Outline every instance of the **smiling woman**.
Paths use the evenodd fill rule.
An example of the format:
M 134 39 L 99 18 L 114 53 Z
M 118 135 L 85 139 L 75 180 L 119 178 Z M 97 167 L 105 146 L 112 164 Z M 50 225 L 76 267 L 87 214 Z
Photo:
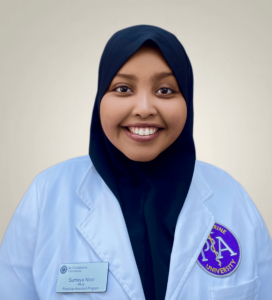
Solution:
M 17 209 L 8 227 L 0 249 L 0 299 L 119 299 L 147 300 L 178 299 L 271 299 L 272 261 L 271 239 L 265 224 L 255 205 L 243 187 L 226 172 L 214 166 L 197 160 L 193 136 L 193 73 L 190 61 L 182 45 L 173 34 L 159 27 L 147 25 L 139 25 L 126 28 L 115 33 L 106 44 L 99 66 L 98 88 L 94 105 L 90 131 L 89 155 L 68 160 L 50 168 L 36 176 Z
M 91 126 L 90 157 L 97 171 L 114 194 L 120 205 L 146 299 L 157 299 L 164 298 L 167 287 L 167 278 L 169 270 L 171 250 L 173 245 L 176 222 L 188 192 L 194 171 L 195 159 L 195 151 L 192 133 L 193 116 L 192 103 L 192 94 L 193 76 L 190 62 L 181 44 L 174 38 L 169 36 L 173 43 L 169 48 L 162 41 L 159 48 L 159 42 L 151 39 L 152 35 L 159 38 L 158 27 L 141 25 L 121 31 L 113 36 L 105 48 L 103 56 L 106 61 L 101 61 L 100 76 L 103 80 L 104 86 L 96 99 Z M 127 35 L 132 42 L 123 44 L 122 34 Z M 112 57 L 113 53 L 117 53 L 114 60 L 106 58 Z M 106 68 L 112 71 L 112 75 L 106 72 Z M 175 51 L 179 52 L 173 57 Z M 145 30 L 151 32 L 145 34 Z
M 176 79 L 171 69 L 158 48 L 146 46 L 144 45 L 128 59 L 113 79 L 101 100 L 100 111 L 101 124 L 106 135 L 113 145 L 123 153 L 131 160 L 144 162 L 152 160 L 172 144 L 180 134 L 184 127 L 187 115 L 187 109 L 186 102 L 180 90 Z

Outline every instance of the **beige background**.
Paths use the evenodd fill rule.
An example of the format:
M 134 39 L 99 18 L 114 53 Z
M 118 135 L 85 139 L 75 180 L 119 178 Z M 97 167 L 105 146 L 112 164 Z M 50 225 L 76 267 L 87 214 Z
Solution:
M 1 182 L 0 199 L 0 243 L 11 218 L 19 202 L 36 175 L 45 169 L 57 163 L 73 157 L 88 154 L 90 120 L 97 87 L 98 65 L 104 46 L 113 33 L 120 29 L 137 24 L 147 24 L 159 26 L 175 34 L 184 46 L 192 63 L 195 81 L 194 105 L 195 111 L 194 135 L 198 159 L 215 165 L 227 171 L 244 186 L 257 206 L 272 235 L 272 86 L 271 82 L 272 76 L 272 45 L 271 34 L 272 16 L 271 1 L 259 0 L 205 0 L 162 0 L 69 0 L 40 0 L 0 0 L 0 133 L 1 159 L 0 178 Z

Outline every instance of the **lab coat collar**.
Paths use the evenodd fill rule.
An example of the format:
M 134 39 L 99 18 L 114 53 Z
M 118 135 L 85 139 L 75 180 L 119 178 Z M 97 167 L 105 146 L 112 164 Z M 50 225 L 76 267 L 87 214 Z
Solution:
M 76 227 L 102 261 L 109 261 L 109 270 L 120 284 L 130 299 L 145 299 L 140 277 L 129 238 L 123 215 L 118 201 L 98 173 L 93 165 L 91 165 L 78 188 L 77 193 L 82 200 L 90 209 L 88 216 L 83 219 Z M 207 208 L 204 203 L 213 193 L 198 169 L 196 161 L 196 166 L 194 172 L 190 188 L 187 197 L 177 221 L 171 258 L 166 295 L 165 299 L 176 299 L 185 281 L 194 265 L 203 246 L 215 222 L 214 217 Z

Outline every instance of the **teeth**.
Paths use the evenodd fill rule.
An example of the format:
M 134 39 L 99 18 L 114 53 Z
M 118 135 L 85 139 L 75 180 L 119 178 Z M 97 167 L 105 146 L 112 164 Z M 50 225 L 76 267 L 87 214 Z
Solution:
M 144 127 L 146 128 L 140 127 L 128 127 L 128 128 L 131 132 L 142 136 L 145 135 L 150 135 L 156 133 L 159 129 L 160 128 L 150 127 Z

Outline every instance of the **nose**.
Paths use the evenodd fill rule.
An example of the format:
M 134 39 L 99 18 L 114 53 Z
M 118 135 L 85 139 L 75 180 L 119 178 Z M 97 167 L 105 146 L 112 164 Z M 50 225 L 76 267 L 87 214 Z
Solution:
M 135 99 L 135 104 L 132 112 L 134 116 L 139 116 L 142 118 L 148 118 L 149 116 L 153 116 L 157 114 L 157 112 L 152 96 L 147 93 L 141 93 Z

